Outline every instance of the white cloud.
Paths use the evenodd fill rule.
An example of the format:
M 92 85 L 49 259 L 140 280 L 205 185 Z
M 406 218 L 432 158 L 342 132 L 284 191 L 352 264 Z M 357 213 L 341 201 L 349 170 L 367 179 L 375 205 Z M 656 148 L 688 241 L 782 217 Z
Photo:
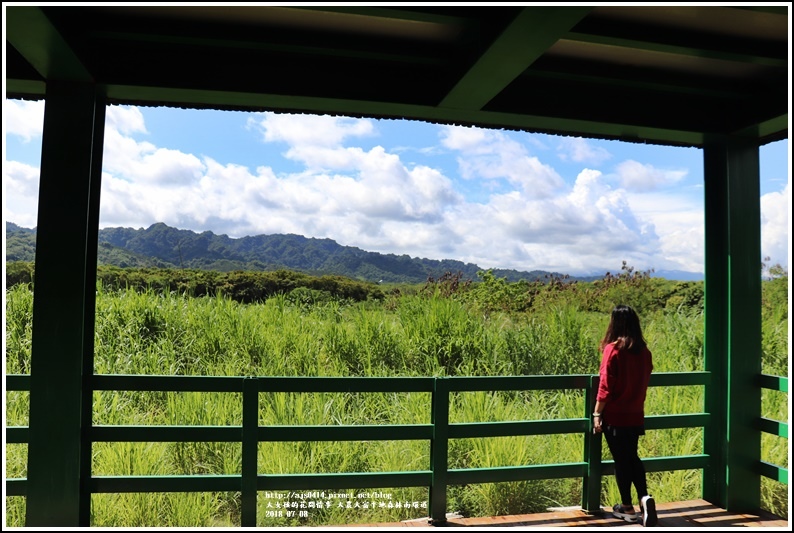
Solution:
M 38 224 L 36 219 L 39 185 L 39 172 L 38 168 L 14 161 L 8 161 L 3 164 L 3 202 L 4 220 L 13 222 L 23 227 L 33 228 Z
M 122 134 L 143 133 L 148 133 L 144 123 L 144 118 L 140 108 L 133 106 L 117 106 L 108 106 L 106 113 L 106 127 L 116 131 Z
M 488 139 L 488 133 L 486 130 L 472 127 L 448 126 L 442 126 L 440 132 L 442 145 L 449 149 L 463 152 L 476 153 L 487 153 Z
M 270 140 L 289 141 L 286 152 L 305 165 L 304 171 L 278 175 L 269 167 L 258 167 L 256 175 L 240 165 L 222 165 L 208 158 L 199 163 L 192 155 L 135 142 L 111 129 L 108 144 L 113 155 L 107 167 L 112 171 L 103 190 L 103 223 L 109 219 L 115 224 L 130 218 L 132 212 L 139 212 L 142 217 L 187 229 L 223 231 L 233 237 L 267 233 L 290 233 L 331 238 L 341 243 L 385 253 L 391 252 L 396 242 L 413 241 L 410 253 L 440 245 L 436 238 L 446 209 L 461 201 L 450 180 L 436 170 L 422 165 L 406 168 L 399 157 L 378 146 L 368 151 L 342 145 L 347 135 L 374 134 L 370 126 L 360 127 L 346 119 L 318 118 L 311 126 L 307 117 L 301 117 L 297 128 L 280 121 L 281 116 L 270 115 L 264 123 Z M 151 177 L 151 176 L 188 176 L 183 180 L 174 180 L 168 194 L 162 194 L 164 180 Z M 330 130 L 336 133 L 317 137 L 313 132 Z
M 564 184 L 563 180 L 551 166 L 541 163 L 539 159 L 528 154 L 525 146 L 517 142 L 502 132 L 455 126 L 443 126 L 441 130 L 441 144 L 449 149 L 459 151 L 458 161 L 460 174 L 465 179 L 504 180 L 510 185 L 519 187 L 527 196 L 535 198 L 548 198 L 554 195 Z
M 452 258 L 489 268 L 540 269 L 577 275 L 618 270 L 623 259 L 640 271 L 648 268 L 703 271 L 703 204 L 680 187 L 685 170 L 665 170 L 629 159 L 617 166 L 617 174 L 608 174 L 582 166 L 568 185 L 553 167 L 529 152 L 539 146 L 518 141 L 503 132 L 473 128 L 424 126 L 438 128 L 441 152 L 432 149 L 433 157 L 457 157 L 459 173 L 406 162 L 388 142 L 365 149 L 360 141 L 378 136 L 377 122 L 326 116 L 262 114 L 250 123 L 265 143 L 284 143 L 284 152 L 292 163 L 285 167 L 277 160 L 267 160 L 254 170 L 238 164 L 227 164 L 132 137 L 146 132 L 146 109 L 115 107 L 108 110 L 100 226 L 147 227 L 155 221 L 199 232 L 207 230 L 235 237 L 260 234 L 291 233 L 334 240 L 369 251 L 441 259 Z M 39 169 L 10 160 L 4 166 L 4 196 L 6 219 L 30 228 L 35 225 Z M 785 256 L 788 250 L 790 189 L 762 197 L 764 255 Z M 574 140 L 565 142 L 569 162 L 576 159 L 596 165 L 599 151 L 590 143 Z M 489 190 L 477 202 L 464 199 L 461 185 Z M 36 119 L 36 106 L 16 108 Z
M 654 227 L 660 241 L 658 255 L 653 263 L 645 265 L 642 269 L 653 268 L 657 270 L 684 270 L 694 272 L 704 272 L 704 204 L 678 191 L 672 191 L 664 194 L 629 194 L 628 198 L 637 217 Z
M 791 189 L 789 181 L 781 192 L 768 193 L 761 197 L 761 221 L 762 257 L 769 257 L 768 265 L 782 264 L 788 269 L 788 259 L 790 251 L 789 238 L 789 233 L 791 225 L 790 217 L 791 205 Z
M 112 173 L 126 174 L 131 166 L 137 166 L 137 164 L 144 156 L 155 152 L 157 148 L 153 144 L 146 142 L 139 142 L 132 138 L 124 135 L 113 128 L 109 123 L 105 130 L 103 160 L 103 169 Z M 133 173 L 130 177 L 135 177 Z
M 357 119 L 324 115 L 281 114 L 268 112 L 256 115 L 259 120 L 249 118 L 247 127 L 261 132 L 263 141 L 267 143 L 285 143 L 288 147 L 284 154 L 286 158 L 305 165 L 310 171 L 331 170 L 354 170 L 360 161 L 365 157 L 363 149 L 356 147 L 344 148 L 345 141 L 350 138 L 369 137 L 377 134 L 372 121 L 365 119 Z
M 338 147 L 349 137 L 358 137 L 374 135 L 374 126 L 371 120 L 324 115 L 286 114 L 267 112 L 257 115 L 261 120 L 249 119 L 248 126 L 261 131 L 265 142 L 284 142 L 291 146 Z
M 622 186 L 628 190 L 637 191 L 650 191 L 672 185 L 682 180 L 689 173 L 685 170 L 665 170 L 656 168 L 648 164 L 644 164 L 631 160 L 627 160 L 617 165 L 616 170 L 619 179 Z
M 560 142 L 557 149 L 559 158 L 564 161 L 570 161 L 594 165 L 596 166 L 611 158 L 612 156 L 609 151 L 599 146 L 595 146 L 587 140 L 579 137 L 565 137 Z
M 311 171 L 333 170 L 340 171 L 354 171 L 361 161 L 366 157 L 362 149 L 357 147 L 346 148 L 340 147 L 329 148 L 325 147 L 318 147 L 306 145 L 291 147 L 284 153 L 285 157 L 303 164 Z
M 159 148 L 148 142 L 139 142 L 130 137 L 125 136 L 109 123 L 105 133 L 105 146 L 103 160 L 103 169 L 116 177 L 141 183 L 150 183 L 165 187 L 194 184 L 198 181 L 205 170 L 203 163 L 195 156 L 171 149 Z
M 3 117 L 5 134 L 9 134 L 18 136 L 25 142 L 30 142 L 32 139 L 41 137 L 43 128 L 44 108 L 44 100 L 30 101 L 4 99 Z
M 459 206 L 448 219 L 447 227 L 455 228 L 459 238 L 458 255 L 465 256 L 465 260 L 487 268 L 512 268 L 520 270 L 542 269 L 574 274 L 601 273 L 618 268 L 624 259 L 644 264 L 651 262 L 660 245 L 660 241 L 652 225 L 639 221 L 632 211 L 624 190 L 612 190 L 598 171 L 584 170 L 578 177 L 573 187 L 549 200 L 531 198 L 516 190 L 506 194 L 494 195 L 488 205 L 468 204 Z

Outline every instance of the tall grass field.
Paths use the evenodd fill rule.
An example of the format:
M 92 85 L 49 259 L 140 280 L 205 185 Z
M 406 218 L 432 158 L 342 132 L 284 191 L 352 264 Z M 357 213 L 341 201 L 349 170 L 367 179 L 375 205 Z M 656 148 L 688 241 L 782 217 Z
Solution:
M 216 376 L 483 376 L 598 374 L 600 358 L 598 346 L 614 303 L 632 303 L 625 290 L 597 296 L 539 293 L 533 306 L 497 305 L 498 288 L 509 297 L 509 286 L 488 279 L 492 289 L 485 292 L 395 291 L 380 301 L 353 302 L 328 298 L 316 304 L 281 294 L 259 303 L 242 304 L 223 296 L 194 297 L 174 292 L 98 289 L 95 334 L 95 373 Z M 257 526 L 328 526 L 418 519 L 429 515 L 427 487 L 370 490 L 322 491 L 305 492 L 299 502 L 287 495 L 259 491 L 257 503 Z M 260 393 L 260 425 L 425 424 L 430 423 L 430 393 L 264 393 Z M 428 441 L 374 441 L 366 442 L 262 442 L 258 451 L 259 474 L 385 472 L 429 469 L 430 451 Z M 93 494 L 90 519 L 93 527 L 229 527 L 240 526 L 240 493 L 148 493 L 144 494 Z M 92 422 L 97 425 L 242 425 L 242 397 L 235 393 L 158 393 L 95 391 Z M 240 443 L 118 443 L 94 443 L 92 475 L 240 474 L 242 461 Z M 450 485 L 446 509 L 469 517 L 543 512 L 550 507 L 581 505 L 582 479 Z M 583 436 L 574 434 L 450 440 L 449 468 L 466 468 L 555 464 L 582 461 Z M 579 391 L 500 391 L 451 394 L 451 423 L 581 418 L 585 399 Z M 703 371 L 703 308 L 674 305 L 645 305 L 637 301 L 646 339 L 654 355 L 654 372 Z M 6 291 L 6 374 L 30 373 L 32 289 L 18 284 Z M 703 453 L 703 428 L 649 430 L 639 441 L 643 458 Z M 785 308 L 764 312 L 763 372 L 788 376 L 788 314 Z M 646 416 L 703 412 L 704 386 L 649 388 Z M 648 473 L 649 490 L 659 502 L 701 498 L 700 470 Z M 788 516 L 788 486 L 762 480 L 762 506 L 783 518 Z M 6 391 L 6 426 L 28 425 L 29 393 Z M 762 459 L 788 468 L 788 439 L 762 435 Z M 27 444 L 5 444 L 7 478 L 26 477 Z M 764 390 L 762 416 L 788 421 L 788 395 Z M 6 527 L 24 526 L 25 497 L 6 497 Z M 607 507 L 620 500 L 613 476 L 602 478 L 602 504 Z M 611 459 L 604 442 L 603 459 Z

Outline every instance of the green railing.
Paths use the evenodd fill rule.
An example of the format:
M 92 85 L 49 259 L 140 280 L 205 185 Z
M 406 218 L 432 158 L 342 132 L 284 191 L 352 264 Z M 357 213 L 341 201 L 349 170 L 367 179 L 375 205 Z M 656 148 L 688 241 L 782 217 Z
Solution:
M 788 484 L 788 470 L 778 465 L 773 464 L 759 459 L 757 466 L 757 473 L 765 477 L 784 484 Z M 788 439 L 789 434 L 788 423 L 763 417 L 759 417 L 756 422 L 758 428 L 761 432 Z M 760 388 L 784 393 L 788 394 L 788 378 L 784 377 L 762 374 L 758 376 L 757 384 Z
M 87 496 L 98 493 L 239 491 L 241 495 L 241 527 L 254 527 L 257 520 L 256 498 L 259 491 L 362 488 L 428 487 L 430 520 L 442 523 L 446 518 L 446 498 L 448 485 L 580 477 L 583 481 L 582 508 L 589 511 L 600 510 L 601 477 L 615 472 L 612 461 L 601 461 L 601 437 L 592 434 L 591 418 L 598 376 L 587 375 L 488 377 L 239 377 L 94 375 L 91 379 L 91 391 L 217 392 L 242 393 L 242 426 L 90 426 L 83 446 L 98 442 L 237 442 L 242 444 L 241 474 L 236 475 L 92 476 L 84 486 Z M 372 425 L 259 426 L 259 394 L 276 393 L 399 393 L 422 392 L 431 394 L 430 420 L 428 424 Z M 427 471 L 290 474 L 259 474 L 257 466 L 258 443 L 279 441 L 358 441 L 362 440 L 428 440 L 430 444 L 430 463 Z M 577 389 L 585 392 L 581 418 L 548 420 L 461 423 L 449 423 L 450 393 L 462 392 L 546 389 Z M 451 439 L 556 434 L 582 434 L 583 444 L 582 461 L 573 463 L 461 469 L 448 469 L 448 444 Z M 709 426 L 710 413 L 646 416 L 646 430 Z M 699 455 L 645 458 L 646 471 L 665 471 L 703 468 L 709 464 L 709 455 Z M 656 373 L 651 376 L 650 386 L 680 386 L 709 385 L 710 372 L 685 372 L 681 373 Z M 29 391 L 29 375 L 10 375 L 6 377 L 6 391 Z M 787 437 L 788 424 L 759 418 L 759 430 Z M 10 427 L 6 429 L 6 443 L 28 443 L 28 427 Z M 759 468 L 764 476 L 786 483 L 787 470 L 761 462 Z M 6 479 L 6 496 L 26 495 L 27 479 Z M 759 386 L 787 392 L 787 379 L 761 375 Z

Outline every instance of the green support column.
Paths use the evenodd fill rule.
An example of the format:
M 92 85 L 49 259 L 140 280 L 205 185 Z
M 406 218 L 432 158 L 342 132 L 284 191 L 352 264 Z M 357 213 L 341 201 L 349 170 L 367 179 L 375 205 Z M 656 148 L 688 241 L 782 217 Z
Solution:
M 93 394 L 92 377 L 94 373 L 94 344 L 96 305 L 97 271 L 91 265 L 97 265 L 97 249 L 99 224 L 101 181 L 106 110 L 106 103 L 103 95 L 98 94 L 95 103 L 95 110 L 93 144 L 98 149 L 92 149 L 91 178 L 89 194 L 88 224 L 86 230 L 87 234 L 84 309 L 82 392 L 82 416 L 81 433 L 82 437 L 81 454 L 81 489 L 79 521 L 81 527 L 90 527 L 91 503 L 89 484 L 92 473 L 92 445 L 90 437 L 93 409 Z
M 754 141 L 737 138 L 729 138 L 716 141 L 707 146 L 705 156 L 706 184 L 706 298 L 706 370 L 711 370 L 714 375 L 706 395 L 707 406 L 712 414 L 711 428 L 707 431 L 706 453 L 713 454 L 714 462 L 704 477 L 704 497 L 731 512 L 754 512 L 760 508 L 760 476 L 756 467 L 760 458 L 760 433 L 754 422 L 761 414 L 761 389 L 754 383 L 761 370 L 761 268 L 759 147 Z M 716 488 L 706 486 L 707 481 L 716 484 Z
M 99 201 L 92 197 L 92 167 L 95 150 L 102 150 L 102 138 L 97 139 L 95 126 L 97 99 L 93 84 L 50 81 L 47 85 L 43 133 L 36 249 L 36 268 L 34 289 L 26 514 L 26 525 L 34 527 L 72 527 L 80 525 L 81 493 L 81 440 L 83 409 L 82 381 L 85 340 L 88 334 L 84 320 L 86 310 L 94 307 L 85 300 L 95 297 L 95 280 L 89 290 L 87 279 L 95 279 L 97 242 L 88 226 L 96 222 L 90 214 Z
M 704 148 L 704 166 L 705 270 L 704 295 L 705 304 L 704 369 L 712 374 L 710 384 L 705 387 L 704 412 L 711 413 L 710 424 L 704 429 L 704 452 L 710 456 L 709 466 L 704 468 L 702 478 L 702 498 L 721 508 L 725 507 L 727 441 L 725 428 L 728 388 L 727 384 L 728 324 L 728 292 L 727 288 L 729 256 L 728 249 L 727 145 L 723 142 L 714 142 Z
M 760 477 L 756 468 L 760 458 L 760 433 L 755 423 L 761 412 L 761 390 L 755 382 L 761 371 L 761 250 L 760 175 L 759 146 L 753 141 L 734 139 L 728 145 L 729 244 L 730 248 L 729 265 L 728 347 L 727 470 L 726 510 L 734 512 L 754 512 L 760 508 Z

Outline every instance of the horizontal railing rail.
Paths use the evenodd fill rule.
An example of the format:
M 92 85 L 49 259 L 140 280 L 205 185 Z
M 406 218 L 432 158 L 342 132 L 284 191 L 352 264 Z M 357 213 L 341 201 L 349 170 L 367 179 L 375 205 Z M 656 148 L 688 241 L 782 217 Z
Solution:
M 254 377 L 107 375 L 93 375 L 89 381 L 92 391 L 191 392 L 218 392 L 241 393 L 243 406 L 242 426 L 187 426 L 95 425 L 88 428 L 86 446 L 96 442 L 240 442 L 242 446 L 242 465 L 240 474 L 220 475 L 121 476 L 92 476 L 84 486 L 91 493 L 240 491 L 242 496 L 242 526 L 256 526 L 256 495 L 258 491 L 363 488 L 428 487 L 430 513 L 432 521 L 445 521 L 448 485 L 582 477 L 583 481 L 582 507 L 589 510 L 598 509 L 602 475 L 614 473 L 613 461 L 601 461 L 601 439 L 592 434 L 590 418 L 599 377 L 590 375 L 475 377 Z M 359 441 L 363 440 L 428 440 L 431 446 L 429 469 L 425 470 L 386 472 L 259 474 L 257 467 L 258 443 L 263 442 L 292 441 Z M 276 393 L 396 393 L 421 392 L 431 394 L 430 424 L 361 425 L 259 425 L 259 394 Z M 492 468 L 448 469 L 448 439 L 499 437 L 551 434 L 583 434 L 583 461 L 562 464 L 509 466 Z M 584 398 L 581 418 L 544 420 L 454 423 L 449 421 L 450 394 L 467 392 L 522 390 L 565 390 L 583 390 Z M 647 416 L 646 429 L 661 429 L 709 426 L 709 413 Z M 709 463 L 709 455 L 645 458 L 647 471 L 661 471 L 705 468 Z M 708 385 L 711 372 L 653 373 L 649 386 L 677 386 Z M 28 375 L 10 375 L 6 377 L 6 391 L 29 391 L 30 379 Z M 27 427 L 8 427 L 6 431 L 7 443 L 26 443 L 29 437 Z M 6 495 L 25 496 L 27 479 L 6 479 Z
M 755 422 L 758 430 L 764 433 L 787 439 L 789 438 L 789 425 L 785 422 L 764 417 L 758 417 Z M 767 461 L 759 460 L 756 465 L 756 470 L 758 474 L 765 477 L 784 484 L 788 485 L 788 469 L 779 465 L 773 464 Z M 788 394 L 788 377 L 776 376 L 765 374 L 759 374 L 757 378 L 757 385 L 763 389 L 784 393 Z

